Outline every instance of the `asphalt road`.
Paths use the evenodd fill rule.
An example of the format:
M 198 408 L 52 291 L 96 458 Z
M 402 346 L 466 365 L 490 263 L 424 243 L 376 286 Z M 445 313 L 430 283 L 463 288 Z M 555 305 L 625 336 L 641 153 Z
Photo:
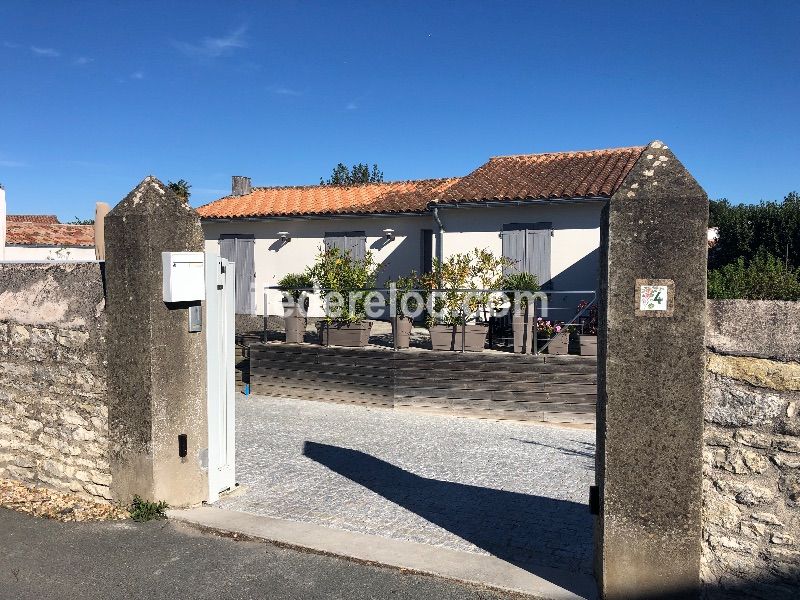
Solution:
M 260 542 L 239 541 L 207 534 L 167 521 L 156 521 L 139 524 L 128 521 L 97 523 L 61 523 L 0 509 L 0 598 L 11 600 L 24 599 L 150 599 L 290 599 L 442 599 L 499 600 L 519 597 L 419 575 L 281 548 Z

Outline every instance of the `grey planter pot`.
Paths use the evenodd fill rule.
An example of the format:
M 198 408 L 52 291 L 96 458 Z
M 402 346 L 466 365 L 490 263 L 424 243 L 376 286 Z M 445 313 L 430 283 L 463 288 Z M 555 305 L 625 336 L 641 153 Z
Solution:
M 515 313 L 512 315 L 513 349 L 514 353 L 532 353 L 534 336 L 533 333 L 533 326 L 535 321 L 532 310 L 529 315 L 527 310 L 519 314 Z
M 285 339 L 286 343 L 302 343 L 304 340 L 304 335 L 306 327 L 306 318 L 295 313 L 295 310 L 286 310 L 284 317 Z
M 462 326 L 458 325 L 435 325 L 429 328 L 431 340 L 432 349 L 438 351 L 461 351 L 462 347 Z M 476 352 L 481 352 L 484 350 L 488 333 L 488 326 L 479 324 L 469 324 L 464 326 L 463 346 L 465 351 Z
M 363 321 L 350 324 L 345 324 L 318 322 L 317 326 L 320 344 L 327 346 L 362 347 L 367 345 L 372 325 L 372 321 Z
M 553 355 L 565 355 L 569 354 L 569 343 L 570 337 L 569 332 L 563 332 L 554 336 L 547 347 L 547 353 Z
M 580 350 L 580 355 L 585 356 L 597 356 L 597 335 L 578 335 Z
M 410 345 L 410 340 L 413 323 L 411 319 L 407 317 L 393 317 L 391 320 L 392 332 L 394 347 L 398 349 L 407 349 Z

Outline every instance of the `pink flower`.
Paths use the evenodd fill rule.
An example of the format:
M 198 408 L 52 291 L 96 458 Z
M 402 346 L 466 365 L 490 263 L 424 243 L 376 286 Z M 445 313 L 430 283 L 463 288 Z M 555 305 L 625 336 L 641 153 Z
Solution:
M 559 325 L 558 324 L 555 328 L 556 333 L 559 333 L 561 330 L 561 326 Z

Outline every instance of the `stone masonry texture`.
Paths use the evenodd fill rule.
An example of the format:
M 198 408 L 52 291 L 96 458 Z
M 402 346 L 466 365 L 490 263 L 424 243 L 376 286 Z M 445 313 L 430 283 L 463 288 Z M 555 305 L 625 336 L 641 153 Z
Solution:
M 103 282 L 100 264 L 95 263 L 67 264 L 0 264 L 0 476 L 69 492 L 100 501 L 111 500 L 109 462 L 108 417 L 106 399 L 105 322 Z
M 703 459 L 703 531 L 701 573 L 707 598 L 797 598 L 800 587 L 800 368 L 796 337 L 792 340 L 782 334 L 797 326 L 800 303 L 729 301 L 709 301 L 707 339 L 708 344 Z M 773 345 L 766 342 L 763 327 L 766 323 L 777 338 Z
M 655 597 L 665 593 L 693 597 L 699 594 L 702 408 L 704 382 L 707 239 L 707 195 L 669 149 L 662 142 L 653 142 L 646 148 L 624 182 L 604 208 L 601 230 L 600 328 L 598 362 L 597 482 L 600 494 L 600 514 L 596 522 L 596 574 L 603 598 Z M 635 293 L 637 279 L 668 279 L 674 281 L 673 315 L 659 318 L 636 315 Z

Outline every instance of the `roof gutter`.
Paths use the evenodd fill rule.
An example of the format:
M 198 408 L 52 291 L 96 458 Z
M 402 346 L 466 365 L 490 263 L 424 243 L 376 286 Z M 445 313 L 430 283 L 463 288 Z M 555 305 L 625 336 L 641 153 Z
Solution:
M 443 208 L 498 208 L 512 206 L 536 206 L 542 204 L 591 204 L 608 201 L 608 197 L 597 196 L 597 197 L 557 198 L 547 199 L 533 198 L 529 199 L 499 200 L 464 201 L 452 202 L 438 201 L 428 205 L 430 209 Z
M 245 222 L 291 221 L 296 220 L 318 220 L 347 219 L 360 218 L 364 219 L 377 218 L 410 217 L 425 216 L 429 214 L 428 210 L 423 211 L 409 212 L 373 213 L 320 214 L 308 215 L 288 215 L 256 217 L 201 217 L 201 223 Z

